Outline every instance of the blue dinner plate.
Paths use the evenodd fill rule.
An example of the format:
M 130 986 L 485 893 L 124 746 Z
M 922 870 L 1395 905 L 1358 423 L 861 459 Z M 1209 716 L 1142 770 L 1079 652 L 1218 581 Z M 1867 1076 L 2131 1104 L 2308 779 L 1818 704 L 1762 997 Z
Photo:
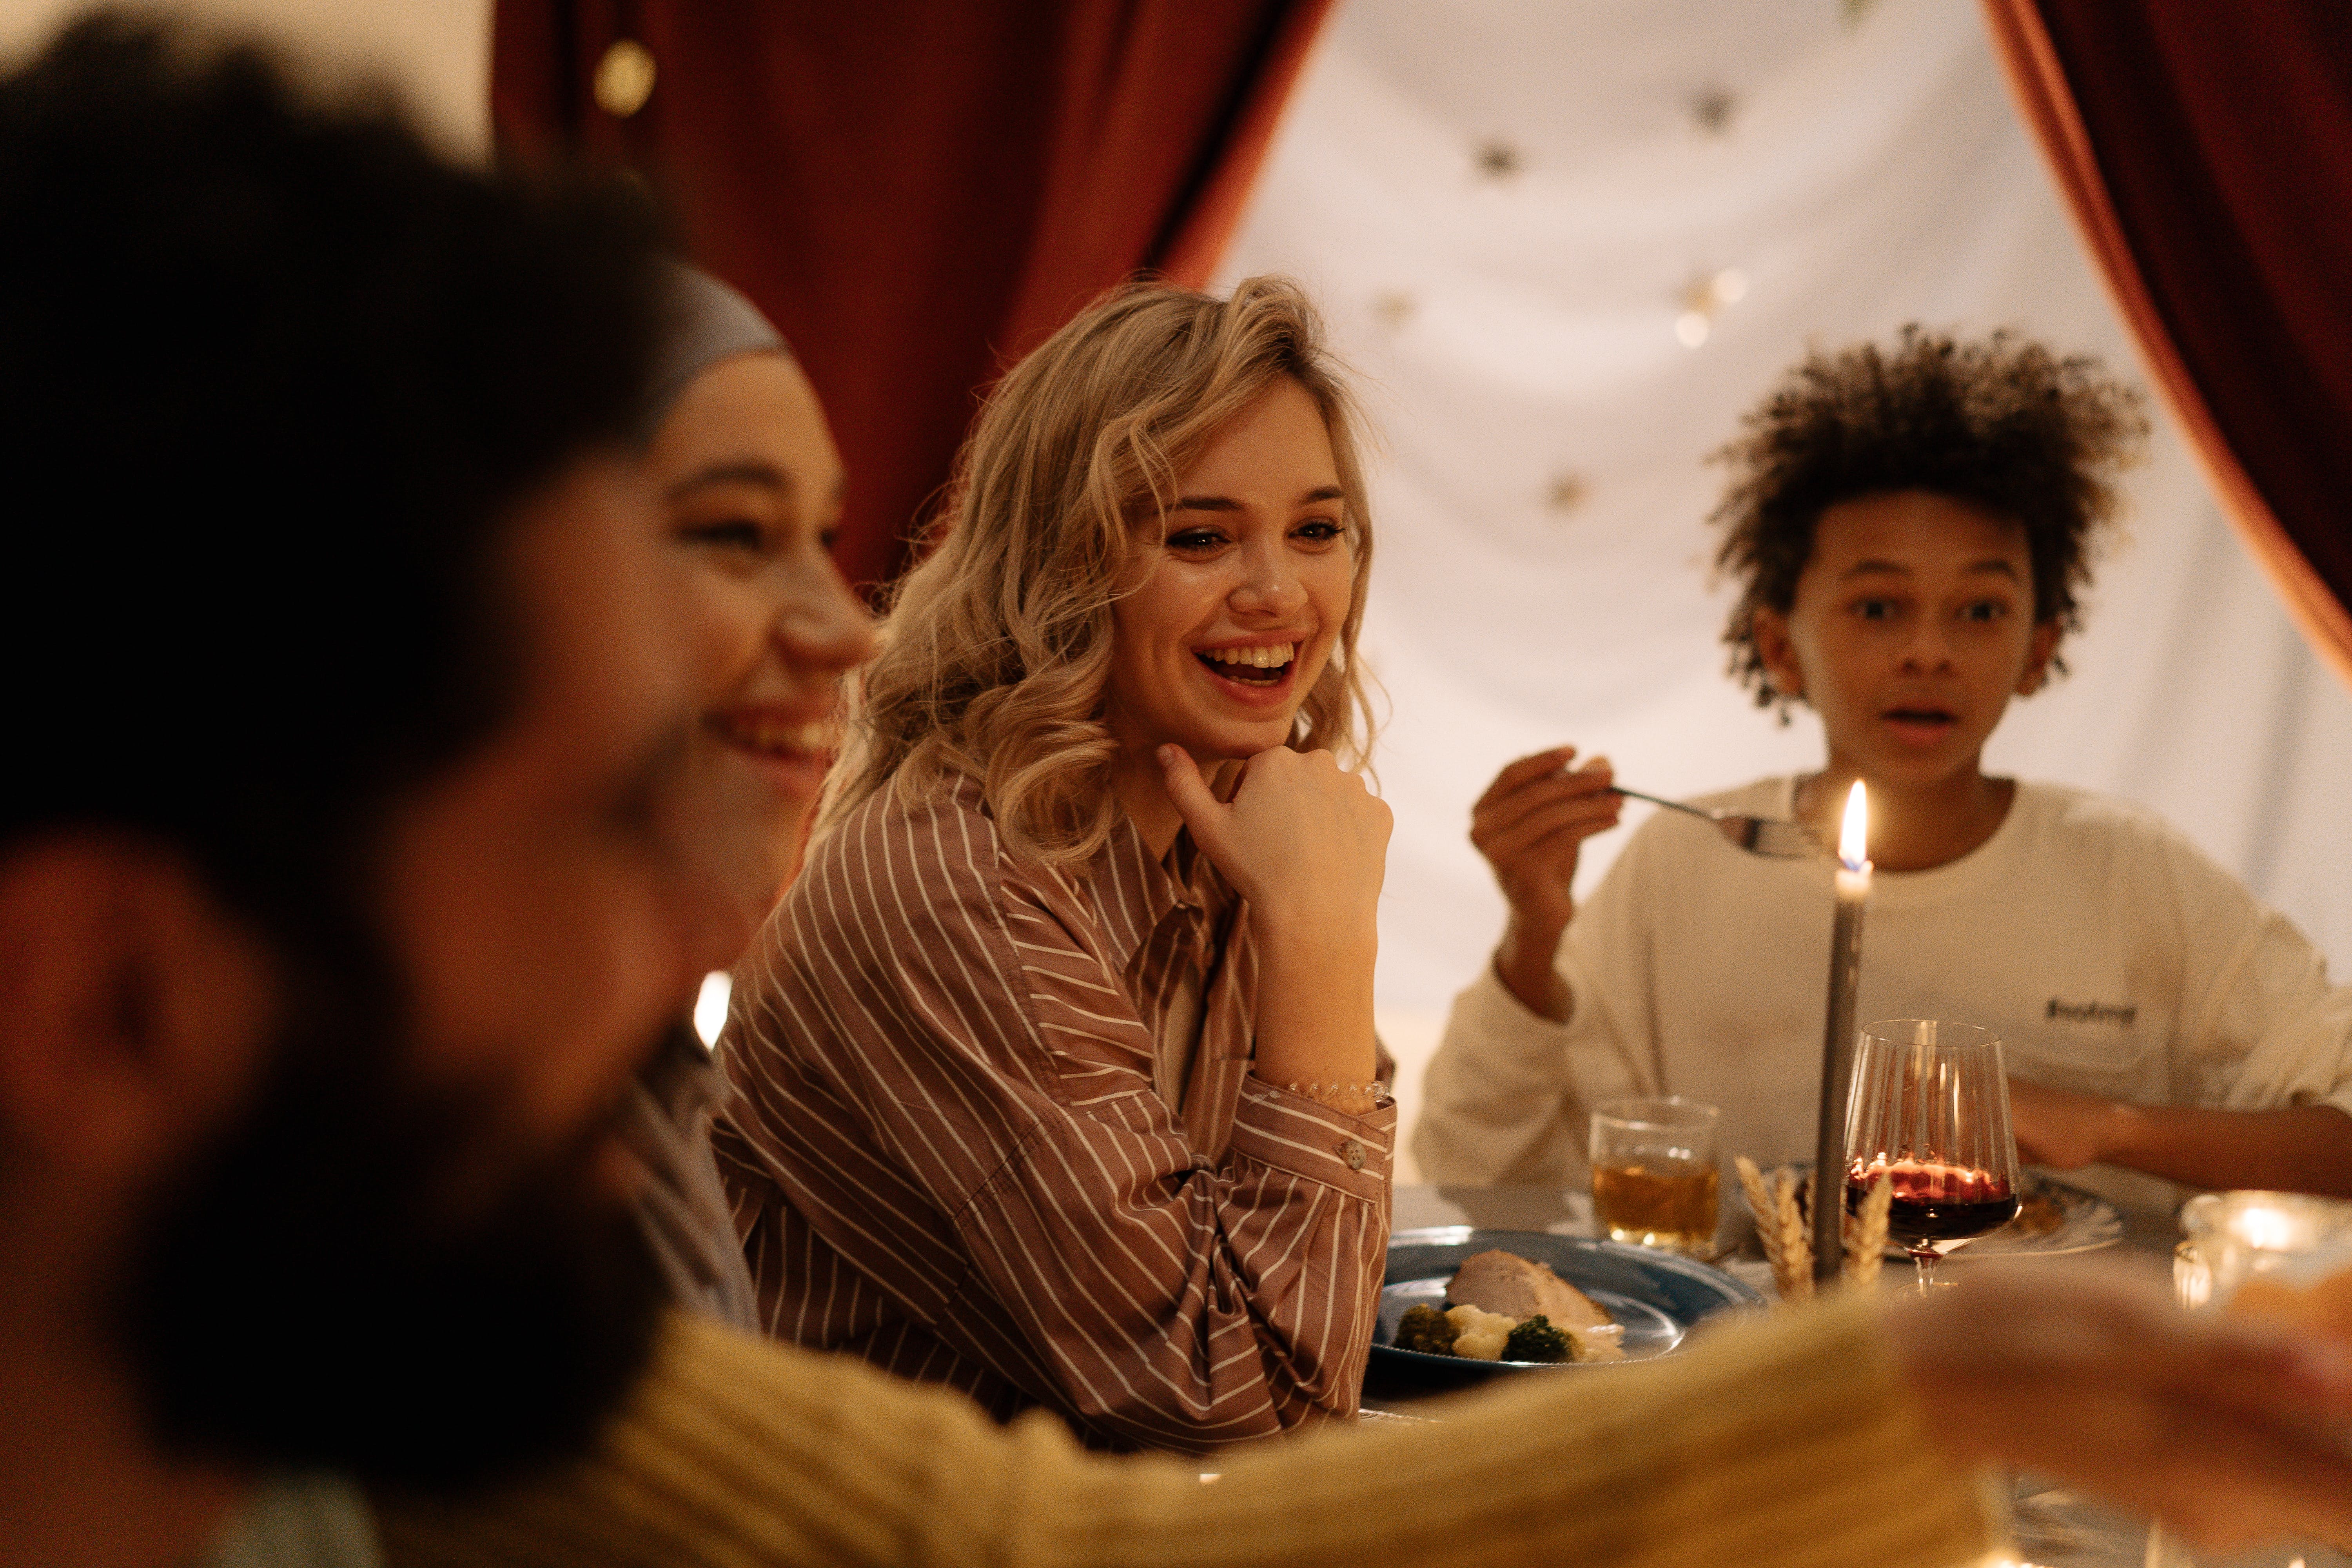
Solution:
M 1654 1358 L 1676 1349 L 1697 1324 L 1721 1313 L 1762 1309 L 1759 1293 L 1723 1270 L 1673 1254 L 1623 1244 L 1549 1234 L 1448 1226 L 1395 1232 L 1391 1238 L 1371 1355 L 1394 1366 L 1454 1373 L 1614 1364 L 1487 1362 L 1396 1349 L 1392 1343 L 1398 1320 L 1412 1305 L 1444 1306 L 1445 1287 L 1463 1261 L 1484 1251 L 1499 1250 L 1549 1266 L 1556 1274 L 1591 1298 L 1624 1328 L 1623 1344 L 1629 1362 Z

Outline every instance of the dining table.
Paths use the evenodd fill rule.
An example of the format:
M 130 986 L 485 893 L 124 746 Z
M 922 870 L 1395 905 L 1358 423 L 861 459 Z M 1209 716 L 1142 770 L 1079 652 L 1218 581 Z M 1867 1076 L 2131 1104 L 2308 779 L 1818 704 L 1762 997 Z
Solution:
M 2023 1568 L 2143 1568 L 2150 1563 L 2147 1518 L 2105 1505 L 2047 1477 L 2014 1471 L 2008 1478 L 2014 1563 Z M 1400 1184 L 1392 1190 L 1391 1234 L 1458 1226 L 1591 1237 L 1598 1235 L 1589 1193 L 1548 1188 Z M 1433 1376 L 1376 1355 L 1367 1371 L 1362 1405 L 1367 1423 L 1444 1418 L 1441 1397 L 1497 1376 L 1574 1376 L 1572 1368 Z M 2068 1268 L 2093 1258 L 2171 1288 L 2179 1232 L 2168 1218 L 2126 1210 L 2120 1241 L 2098 1252 L 2043 1259 L 2036 1267 Z M 1757 1250 L 1744 1205 L 1725 1203 L 1713 1261 L 1770 1301 L 1776 1298 L 1770 1269 Z M 2250 1554 L 2242 1562 L 2291 1568 L 2352 1568 L 2352 1557 L 2323 1550 L 2294 1559 L 2275 1552 Z M 1894 1289 L 1907 1284 L 1908 1267 L 1892 1259 L 1882 1271 L 1878 1289 Z M 1958 1279 L 1967 1268 L 1963 1247 L 1939 1277 Z M 2235 1563 L 2199 1558 L 2198 1568 L 2238 1568 Z

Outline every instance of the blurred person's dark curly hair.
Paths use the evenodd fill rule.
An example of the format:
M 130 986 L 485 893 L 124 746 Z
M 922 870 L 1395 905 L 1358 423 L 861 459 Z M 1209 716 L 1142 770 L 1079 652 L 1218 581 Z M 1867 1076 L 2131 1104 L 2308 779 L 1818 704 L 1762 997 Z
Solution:
M 2136 457 L 2147 430 L 2138 393 L 2113 380 L 2091 356 L 2057 357 L 2042 344 L 2004 331 L 1969 342 L 1908 326 L 1890 353 L 1873 343 L 1807 357 L 1744 421 L 1744 435 L 1713 456 L 1732 470 L 1732 483 L 1711 521 L 1727 529 L 1716 565 L 1743 587 L 1725 633 L 1732 673 L 1765 707 L 1783 702 L 1772 690 L 1753 635 L 1757 610 L 1790 611 L 1823 511 L 1842 502 L 1906 490 L 1924 491 L 1970 504 L 2023 527 L 2032 569 L 2035 620 L 2072 630 L 2080 625 L 2076 592 L 2088 584 L 2090 535 L 2117 511 L 2114 472 Z
M 515 504 L 590 448 L 624 440 L 659 330 L 655 218 L 646 199 L 615 187 L 465 170 L 428 148 L 380 89 L 326 95 L 297 83 L 266 50 L 152 20 L 101 12 L 69 27 L 0 85 L 0 534 L 5 552 L 0 668 L 7 671 L 15 760 L 0 777 L 0 847 L 48 826 L 97 823 L 146 833 L 179 849 L 271 937 L 299 942 L 319 930 L 318 897 L 366 837 L 369 815 L 486 735 L 509 709 L 520 674 L 498 551 Z
M 594 1210 L 558 1158 L 463 1226 L 443 1214 L 435 1181 L 486 1110 L 415 1071 L 404 955 L 380 925 L 380 849 L 397 810 L 509 723 L 529 697 L 516 531 L 527 504 L 597 452 L 627 445 L 661 325 L 656 228 L 643 197 L 620 188 L 460 168 L 431 150 L 380 92 L 329 97 L 296 84 L 268 53 L 160 23 L 99 15 L 0 80 L 0 665 L 9 682 L 10 760 L 0 773 L 0 856 L 64 832 L 123 836 L 156 858 L 180 857 L 278 961 L 273 1039 L 241 1108 L 152 1193 L 114 1288 L 114 1325 L 158 1440 L 259 1469 L 326 1469 L 446 1488 L 583 1442 L 644 1361 L 658 1281 L 625 1214 Z

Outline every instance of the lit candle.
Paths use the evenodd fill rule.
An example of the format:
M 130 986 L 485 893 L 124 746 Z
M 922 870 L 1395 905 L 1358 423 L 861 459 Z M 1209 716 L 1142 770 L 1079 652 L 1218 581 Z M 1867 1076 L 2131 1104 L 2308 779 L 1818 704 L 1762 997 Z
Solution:
M 1836 1279 L 1843 1261 L 1845 1119 L 1856 1030 L 1855 1007 L 1864 914 L 1870 890 L 1872 868 L 1867 857 L 1867 809 L 1865 787 L 1858 779 L 1851 789 L 1843 821 L 1835 880 L 1836 900 L 1821 1081 L 1811 1220 L 1814 1276 L 1817 1283 Z
M 2237 1211 L 2227 1226 L 2232 1237 L 2255 1250 L 2280 1252 L 2287 1251 L 2306 1241 L 2294 1217 L 2276 1205 L 2265 1203 L 2250 1203 Z

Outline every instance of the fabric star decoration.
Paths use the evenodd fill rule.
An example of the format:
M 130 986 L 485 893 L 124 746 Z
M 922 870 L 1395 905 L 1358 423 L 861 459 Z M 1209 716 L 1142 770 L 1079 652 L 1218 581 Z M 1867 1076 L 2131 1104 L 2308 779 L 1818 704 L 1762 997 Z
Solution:
M 1503 180 L 1512 177 L 1520 171 L 1522 161 L 1520 152 L 1509 142 L 1499 140 L 1491 140 L 1480 145 L 1475 156 L 1476 164 L 1481 174 L 1491 179 Z
M 1402 289 L 1391 289 L 1380 293 L 1372 302 L 1372 313 L 1383 327 L 1392 331 L 1402 329 L 1417 311 L 1417 300 L 1412 293 Z
M 1736 268 L 1725 268 L 1696 279 L 1682 291 L 1675 321 L 1675 334 L 1686 348 L 1696 349 L 1707 340 L 1720 313 L 1744 298 L 1749 286 L 1745 273 Z
M 1721 135 L 1727 131 L 1738 106 L 1734 95 L 1721 85 L 1711 85 L 1692 95 L 1690 108 L 1694 119 L 1701 129 L 1709 134 Z

